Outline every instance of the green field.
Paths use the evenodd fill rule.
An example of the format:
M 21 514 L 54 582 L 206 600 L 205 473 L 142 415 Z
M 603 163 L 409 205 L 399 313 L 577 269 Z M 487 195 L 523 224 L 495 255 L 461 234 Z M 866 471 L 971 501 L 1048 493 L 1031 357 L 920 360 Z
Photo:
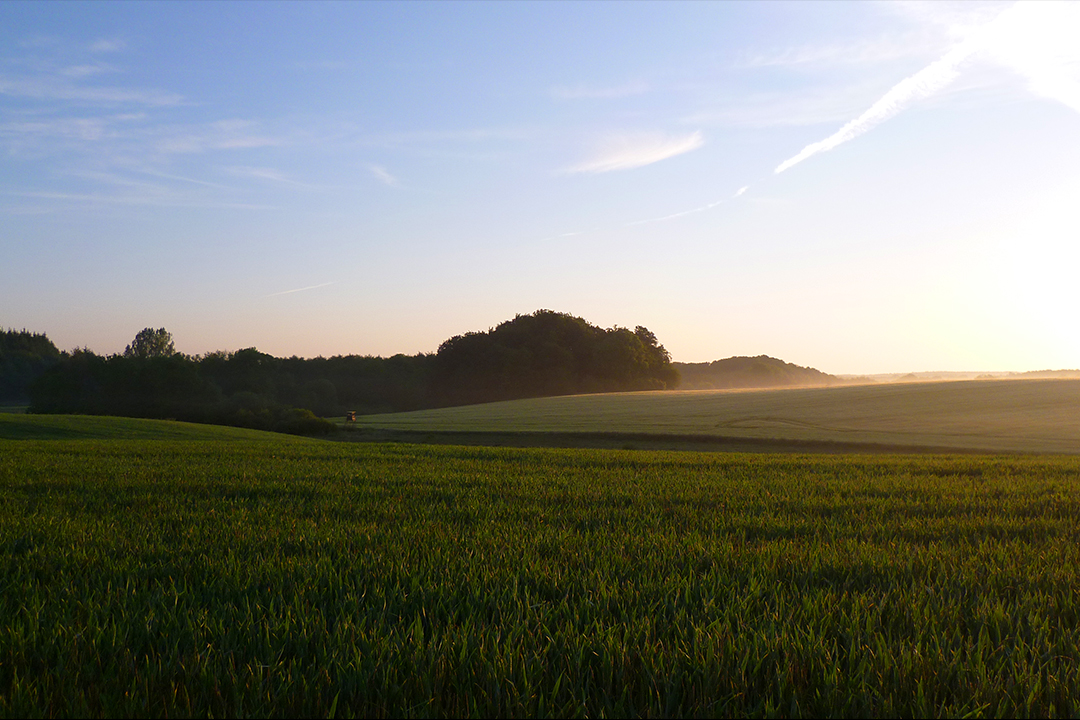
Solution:
M 933 382 L 749 391 L 672 391 L 553 397 L 404 413 L 357 417 L 357 426 L 367 430 L 424 432 L 521 433 L 602 433 L 610 435 L 668 437 L 699 441 L 711 438 L 841 445 L 843 449 L 897 450 L 926 449 L 1007 453 L 1080 453 L 1080 380 L 1045 379 Z
M 229 430 L 210 441 L 198 425 L 100 418 L 67 418 L 66 432 L 84 427 L 86 439 L 33 439 L 32 426 L 21 425 L 22 440 L 0 440 L 0 716 L 625 716 L 1002 716 L 1080 715 L 1080 457 L 765 455 L 332 443 Z M 56 418 L 24 417 L 40 424 L 39 437 L 54 437 Z M 109 439 L 168 431 L 175 439 Z
M 41 439 L 55 440 L 74 439 L 162 440 L 223 441 L 248 440 L 269 440 L 277 442 L 288 442 L 289 438 L 279 434 L 238 428 L 170 421 L 94 416 L 66 415 L 26 415 L 0 414 L 0 440 Z

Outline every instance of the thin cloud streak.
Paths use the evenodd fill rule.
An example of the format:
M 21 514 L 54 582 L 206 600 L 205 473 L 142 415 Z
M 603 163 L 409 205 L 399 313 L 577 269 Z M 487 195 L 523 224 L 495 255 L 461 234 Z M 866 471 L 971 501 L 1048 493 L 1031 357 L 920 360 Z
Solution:
M 298 185 L 303 184 L 292 180 L 279 171 L 271 168 L 242 166 L 229 166 L 222 169 L 231 174 L 242 177 L 271 181 L 281 183 L 296 184 Z
M 807 65 L 843 65 L 885 62 L 907 57 L 925 52 L 927 44 L 922 37 L 907 36 L 901 40 L 882 38 L 844 45 L 798 46 L 763 54 L 755 54 L 734 66 L 738 69 L 750 69 L 780 67 L 797 67 Z
M 336 284 L 338 281 L 325 282 L 326 283 L 283 291 L 263 296 L 267 298 L 296 293 L 325 287 Z
M 116 52 L 123 49 L 127 46 L 122 40 L 116 39 L 99 39 L 90 45 L 88 49 L 92 52 Z
M 799 93 L 784 92 L 759 93 L 730 100 L 726 104 L 698 110 L 680 118 L 680 123 L 693 126 L 715 126 L 758 129 L 763 128 L 790 127 L 842 123 L 863 107 L 865 94 L 862 87 L 846 87 L 839 91 L 824 90 L 818 86 Z
M 83 64 L 79 65 L 70 66 L 60 70 L 60 74 L 67 77 L 76 78 L 88 77 L 94 75 L 110 72 L 114 72 L 117 70 L 111 66 L 103 64 Z
M 374 177 L 384 184 L 391 187 L 399 187 L 400 185 L 399 180 L 391 174 L 382 166 L 373 164 L 369 164 L 368 167 Z
M 688 135 L 672 137 L 661 133 L 655 133 L 619 136 L 610 138 L 602 149 L 589 160 L 566 169 L 564 172 L 571 174 L 584 173 L 593 174 L 638 168 L 698 149 L 704 145 L 704 138 L 699 130 Z
M 465 130 L 423 130 L 376 134 L 361 134 L 356 137 L 356 142 L 362 145 L 370 145 L 386 147 L 396 147 L 438 143 L 477 143 L 489 141 L 524 141 L 532 138 L 536 132 L 532 129 L 520 128 L 478 128 Z
M 0 94 L 42 100 L 76 101 L 103 104 L 115 104 L 132 103 L 155 107 L 178 106 L 186 103 L 182 95 L 154 90 L 130 89 L 103 86 L 87 87 L 76 86 L 69 83 L 39 79 L 0 77 Z
M 140 173 L 164 179 L 172 180 L 225 190 L 233 191 L 235 188 L 222 184 L 158 171 L 146 168 L 135 168 L 134 171 Z
M 628 227 L 661 222 L 680 218 L 689 215 L 705 211 L 711 209 L 735 199 L 743 195 L 749 188 L 749 186 L 743 186 L 732 195 L 699 207 L 664 216 L 626 223 L 623 227 Z
M 168 207 L 203 208 L 257 210 L 269 210 L 273 208 L 268 205 L 237 203 L 168 197 L 157 195 L 105 195 L 101 194 L 39 191 L 16 191 L 0 190 L 0 195 L 46 200 L 87 203 L 93 205 L 151 206 Z
M 944 87 L 957 77 L 959 64 L 967 59 L 979 46 L 973 42 L 965 42 L 922 70 L 903 80 L 892 88 L 879 100 L 861 115 L 846 124 L 837 132 L 821 141 L 810 144 L 796 155 L 782 163 L 774 170 L 779 174 L 813 155 L 830 150 L 862 134 L 899 113 L 914 101 L 931 95 Z
M 220 169 L 226 172 L 238 177 L 274 183 L 282 186 L 309 191 L 324 191 L 334 189 L 336 186 L 318 185 L 296 180 L 273 168 L 240 166 L 228 166 Z
M 551 94 L 554 98 L 562 100 L 589 99 L 615 99 L 643 94 L 650 91 L 651 87 L 643 82 L 632 82 L 621 85 L 608 87 L 592 87 L 581 85 L 570 87 L 561 86 L 552 89 Z
M 229 149 L 242 149 L 280 146 L 283 141 L 279 138 L 256 134 L 248 131 L 256 125 L 249 121 L 234 119 L 214 122 L 193 132 L 182 129 L 177 133 L 164 138 L 157 143 L 156 148 L 160 153 L 173 154 L 203 153 L 210 150 Z

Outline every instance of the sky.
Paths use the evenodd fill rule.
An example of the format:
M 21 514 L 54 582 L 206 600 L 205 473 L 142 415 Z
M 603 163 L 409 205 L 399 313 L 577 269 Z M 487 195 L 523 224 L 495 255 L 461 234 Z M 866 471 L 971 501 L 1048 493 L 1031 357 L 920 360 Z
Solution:
M 683 363 L 762 353 L 832 373 L 861 374 L 918 371 L 1015 371 L 1080 367 L 1080 42 L 1080 3 L 814 2 L 627 3 L 17 2 L 0 2 L 0 326 L 46 333 L 61 348 L 117 353 L 144 327 L 166 327 L 185 354 L 254 347 L 277 356 L 434 352 L 443 340 L 543 308 L 576 315 L 602 327 L 645 325 Z

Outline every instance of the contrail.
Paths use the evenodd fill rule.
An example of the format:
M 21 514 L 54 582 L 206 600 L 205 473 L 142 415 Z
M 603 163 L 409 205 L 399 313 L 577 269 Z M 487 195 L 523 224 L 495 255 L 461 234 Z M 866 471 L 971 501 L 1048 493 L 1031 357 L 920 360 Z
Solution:
M 335 284 L 338 281 L 332 281 L 316 285 L 306 287 L 283 291 L 264 296 L 266 298 L 305 291 L 324 287 Z
M 734 199 L 742 195 L 748 190 L 748 186 L 743 186 L 732 195 L 699 207 L 665 216 L 625 223 L 622 227 L 628 227 L 651 223 L 664 221 L 679 218 L 691 214 L 704 211 L 710 209 Z
M 898 83 L 865 112 L 845 125 L 837 132 L 823 140 L 809 145 L 793 157 L 780 164 L 774 174 L 779 174 L 813 155 L 830 150 L 862 134 L 899 113 L 914 101 L 930 96 L 943 88 L 958 76 L 961 63 L 986 45 L 995 31 L 1006 23 L 1011 22 L 1012 16 L 1022 3 L 1018 3 L 1002 13 L 940 59 Z
M 779 174 L 802 161 L 818 153 L 827 151 L 864 133 L 897 114 L 913 101 L 926 97 L 943 88 L 957 76 L 959 64 L 978 49 L 976 42 L 965 42 L 922 70 L 898 83 L 879 100 L 861 115 L 845 125 L 837 132 L 823 140 L 806 146 L 803 150 L 777 167 L 774 173 Z

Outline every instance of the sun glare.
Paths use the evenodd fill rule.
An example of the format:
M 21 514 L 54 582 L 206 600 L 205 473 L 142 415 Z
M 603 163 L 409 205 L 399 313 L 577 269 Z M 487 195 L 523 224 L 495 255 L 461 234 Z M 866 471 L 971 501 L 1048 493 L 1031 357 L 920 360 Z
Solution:
M 998 284 L 991 296 L 996 302 L 995 315 L 1011 314 L 1015 316 L 1016 326 L 1024 328 L 1026 343 L 1035 343 L 1032 356 L 1055 357 L 1065 364 L 1080 357 L 1080 336 L 1073 330 L 1076 322 L 1076 308 L 1080 306 L 1080 285 L 1076 281 L 1076 268 L 1080 263 L 1080 249 L 1077 244 L 1080 233 L 1080 209 L 1074 199 L 1080 195 L 1080 178 L 1040 201 L 1008 234 L 1002 243 L 992 275 Z
M 985 49 L 997 60 L 1012 67 L 1028 78 L 1030 89 L 1037 94 L 1059 101 L 1080 112 L 1080 84 L 1076 80 L 1080 65 L 1080 4 L 1061 2 L 1020 2 L 1004 13 L 998 22 L 993 23 L 986 39 Z

